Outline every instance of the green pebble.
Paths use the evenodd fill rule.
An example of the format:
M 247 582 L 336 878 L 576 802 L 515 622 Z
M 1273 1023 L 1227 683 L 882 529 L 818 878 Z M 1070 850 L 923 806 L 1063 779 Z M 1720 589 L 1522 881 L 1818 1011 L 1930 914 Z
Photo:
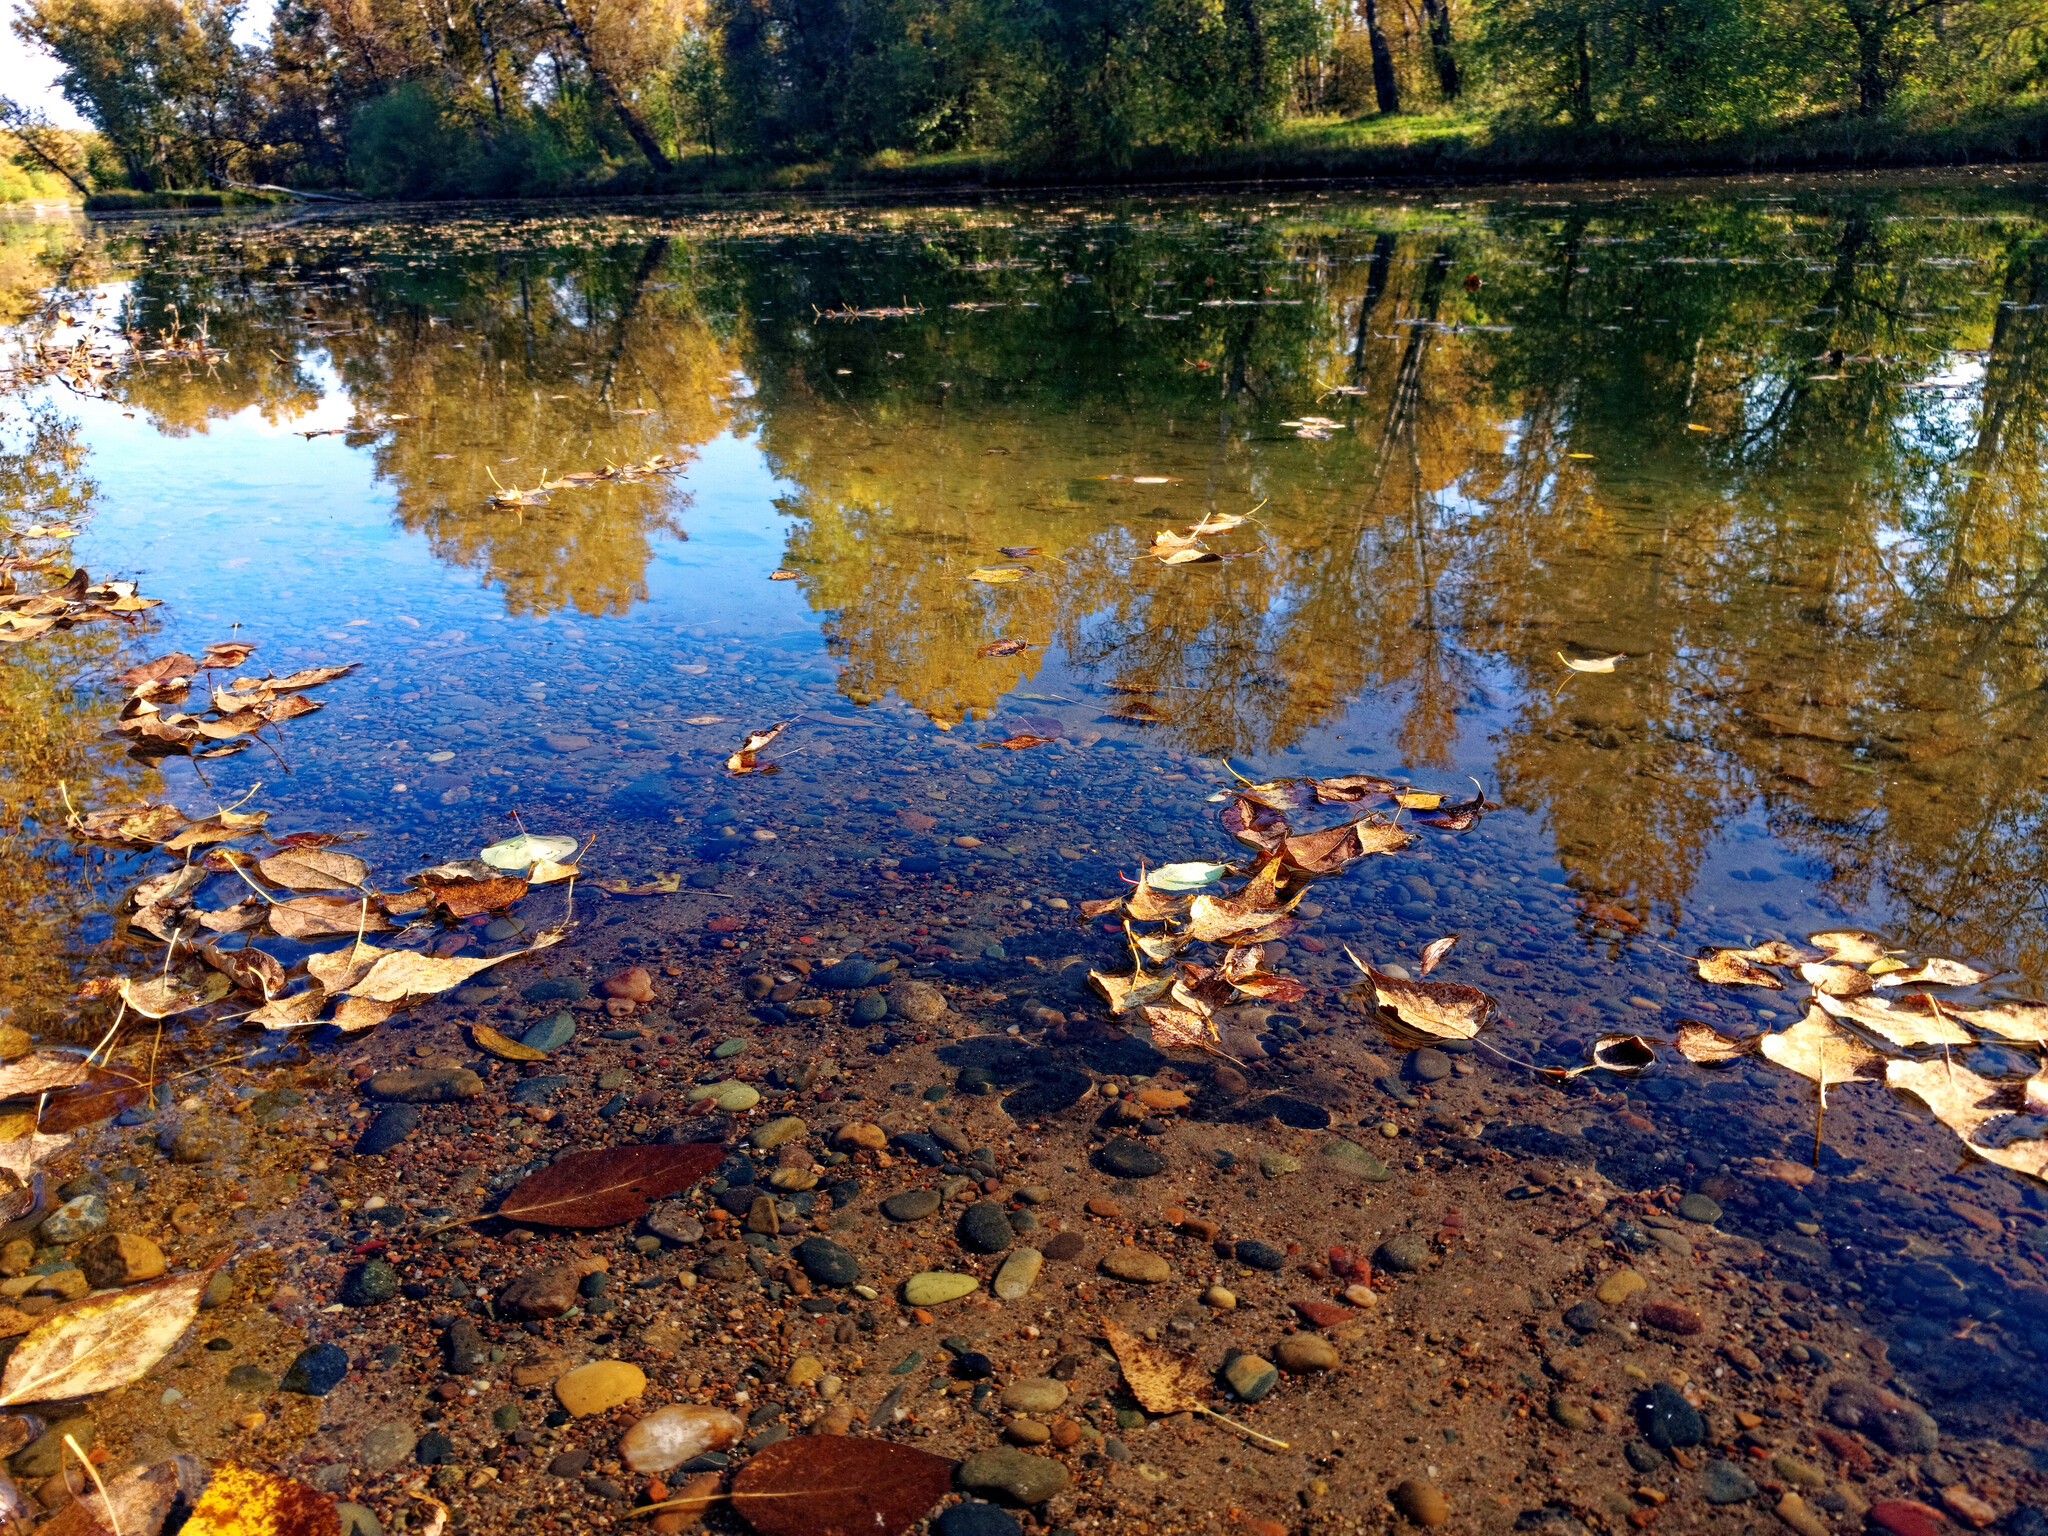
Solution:
M 715 1047 L 712 1052 L 713 1059 L 721 1060 L 728 1059 L 747 1050 L 753 1042 L 749 1039 L 743 1037 L 726 1040 Z
M 692 1103 L 708 1099 L 713 1101 L 719 1109 L 728 1112 L 739 1112 L 751 1109 L 759 1103 L 760 1097 L 758 1090 L 743 1082 L 729 1080 L 724 1082 L 693 1088 L 687 1096 Z
M 1146 1422 L 1145 1414 L 1135 1409 L 1117 1408 L 1116 1413 L 1117 1426 L 1121 1429 L 1142 1429 Z
M 890 1374 L 898 1376 L 907 1375 L 918 1367 L 922 1362 L 924 1357 L 921 1352 L 913 1351 L 890 1370 Z
M 980 1288 L 980 1283 L 974 1276 L 940 1271 L 930 1271 L 911 1276 L 905 1283 L 903 1292 L 906 1303 L 913 1306 L 932 1306 L 957 1300 L 974 1293 Z
M 492 1415 L 492 1423 L 498 1431 L 508 1433 L 518 1428 L 521 1421 L 521 1409 L 517 1403 L 506 1403 L 494 1409 Z

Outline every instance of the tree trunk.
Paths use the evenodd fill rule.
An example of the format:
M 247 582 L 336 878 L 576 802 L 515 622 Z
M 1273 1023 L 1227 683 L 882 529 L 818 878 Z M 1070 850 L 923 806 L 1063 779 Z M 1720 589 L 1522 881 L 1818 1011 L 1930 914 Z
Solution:
M 1849 22 L 1857 37 L 1857 78 L 1859 115 L 1871 116 L 1882 112 L 1888 102 L 1889 82 L 1883 59 L 1887 30 L 1877 17 L 1865 15 L 1853 7 L 1849 12 Z
M 472 0 L 472 17 L 477 29 L 482 60 L 489 83 L 495 120 L 502 123 L 504 115 L 500 83 L 498 76 L 497 59 L 481 0 Z
M 1581 126 L 1590 126 L 1593 120 L 1591 66 L 1588 29 L 1583 20 L 1578 26 L 1575 39 L 1576 69 L 1573 97 L 1573 116 Z
M 1383 114 L 1393 114 L 1399 111 L 1398 85 L 1390 49 L 1380 24 L 1377 0 L 1365 0 L 1364 12 L 1371 58 L 1375 100 L 1378 111 Z
M 1246 35 L 1246 78 L 1243 85 L 1244 97 L 1241 113 L 1240 131 L 1246 139 L 1252 137 L 1264 109 L 1267 90 L 1267 48 L 1262 19 L 1257 8 L 1257 0 L 1237 0 L 1236 8 Z
M 1442 97 L 1446 102 L 1455 101 L 1460 94 L 1461 84 L 1459 69 L 1452 48 L 1453 39 L 1449 0 L 1423 0 L 1433 64 L 1438 80 Z
M 672 169 L 672 162 L 639 115 L 625 98 L 610 74 L 599 62 L 589 41 L 564 0 L 553 0 L 553 6 L 601 93 L 618 114 L 628 133 L 642 153 L 655 168 L 666 173 Z

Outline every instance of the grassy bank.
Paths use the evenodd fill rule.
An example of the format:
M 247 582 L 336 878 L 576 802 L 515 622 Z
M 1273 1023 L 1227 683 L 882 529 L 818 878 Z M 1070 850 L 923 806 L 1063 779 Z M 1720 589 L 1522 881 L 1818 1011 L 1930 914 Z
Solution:
M 1702 141 L 1647 141 L 1604 128 L 1509 125 L 1475 116 L 1434 115 L 1290 120 L 1260 140 L 1194 153 L 1156 148 L 1115 167 L 1021 163 L 992 150 L 916 156 L 891 151 L 865 160 L 784 164 L 700 155 L 685 160 L 665 186 L 627 172 L 605 190 L 733 192 L 871 187 L 895 189 L 1199 183 L 1279 179 L 1458 181 L 1888 168 L 2015 162 L 2048 158 L 2048 105 L 2031 105 L 1999 114 L 1937 123 L 1841 118 Z
M 84 201 L 85 211 L 94 214 L 112 214 L 171 210 L 216 211 L 227 208 L 263 207 L 292 201 L 280 195 L 237 191 L 195 190 L 171 190 L 148 192 L 122 188 L 97 191 Z

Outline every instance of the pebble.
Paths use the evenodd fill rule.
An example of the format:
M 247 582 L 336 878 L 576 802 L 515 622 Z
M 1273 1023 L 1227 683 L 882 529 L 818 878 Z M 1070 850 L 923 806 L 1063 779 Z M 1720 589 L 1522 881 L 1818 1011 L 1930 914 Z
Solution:
M 1224 1377 L 1227 1385 L 1242 1402 L 1257 1402 L 1269 1393 L 1278 1382 L 1279 1376 L 1277 1367 L 1262 1357 L 1251 1354 L 1241 1354 L 1225 1366 Z
M 417 1129 L 423 1118 L 423 1111 L 415 1104 L 396 1104 L 378 1113 L 357 1142 L 356 1154 L 366 1156 L 382 1155 L 394 1149 Z
M 1155 1284 L 1169 1280 L 1172 1276 L 1172 1269 L 1166 1259 L 1156 1253 L 1131 1247 L 1119 1247 L 1110 1251 L 1101 1261 L 1101 1268 L 1113 1277 L 1134 1283 Z
M 874 962 L 859 956 L 850 956 L 812 975 L 812 980 L 816 985 L 833 990 L 852 990 L 869 985 L 878 973 L 878 968 Z
M 888 1010 L 896 1016 L 915 1024 L 929 1024 L 943 1016 L 949 1010 L 944 994 L 931 984 L 905 978 L 892 983 L 886 995 Z
M 343 1278 L 338 1299 L 346 1306 L 363 1307 L 383 1304 L 397 1295 L 400 1283 L 398 1273 L 389 1262 L 381 1258 L 373 1258 L 349 1270 Z
M 567 1011 L 561 1011 L 540 1020 L 521 1034 L 519 1043 L 531 1049 L 549 1054 L 565 1045 L 574 1037 L 575 1021 L 573 1014 Z
M 1826 1478 L 1820 1470 L 1789 1455 L 1779 1454 L 1772 1458 L 1772 1467 L 1785 1481 L 1807 1487 L 1817 1488 L 1825 1486 Z
M 412 1457 L 419 1438 L 407 1424 L 393 1421 L 375 1426 L 363 1435 L 357 1458 L 366 1469 L 375 1472 L 389 1471 Z
M 953 1506 L 945 1510 L 931 1522 L 932 1536 L 1022 1536 L 1022 1528 L 1014 1515 L 1001 1507 L 980 1501 L 968 1501 Z
M 743 1082 L 729 1080 L 724 1082 L 692 1088 L 685 1097 L 690 1102 L 698 1102 L 709 1099 L 722 1111 L 729 1113 L 740 1113 L 752 1109 L 759 1103 L 760 1097 L 758 1090 Z
M 1705 1428 L 1698 1410 L 1671 1384 L 1661 1381 L 1654 1384 L 1640 1409 L 1645 1437 L 1651 1445 L 1663 1450 L 1695 1446 L 1703 1441 Z
M 1868 1516 L 1871 1523 L 1894 1536 L 1939 1536 L 1946 1522 L 1939 1512 L 1920 1502 L 1911 1500 L 1880 1500 L 1871 1505 Z
M 851 1121 L 842 1126 L 834 1136 L 834 1145 L 842 1149 L 852 1151 L 867 1150 L 880 1151 L 887 1147 L 887 1133 L 877 1126 L 867 1122 Z
M 349 1357 L 343 1349 L 331 1342 L 308 1347 L 298 1355 L 287 1369 L 280 1383 L 281 1391 L 323 1398 L 344 1380 L 349 1368 Z
M 450 1102 L 472 1098 L 482 1093 L 484 1086 L 482 1078 L 466 1068 L 397 1069 L 372 1076 L 366 1086 L 369 1097 L 384 1101 L 417 1104 Z
M 1280 1367 L 1292 1374 L 1317 1373 L 1334 1369 L 1341 1363 L 1341 1356 L 1330 1341 L 1316 1333 L 1297 1333 L 1283 1338 L 1276 1347 L 1275 1354 Z
M 958 1237 L 963 1247 L 972 1252 L 990 1254 L 1001 1252 L 1011 1245 L 1016 1235 L 1001 1204 L 991 1201 L 979 1201 L 969 1206 L 963 1213 L 958 1224 Z
M 1426 1527 L 1439 1526 L 1447 1520 L 1449 1513 L 1448 1504 L 1443 1494 L 1431 1484 L 1423 1480 L 1410 1478 L 1400 1483 L 1394 1491 L 1394 1502 L 1401 1512 L 1416 1524 Z
M 1823 1519 L 1812 1510 L 1797 1493 L 1787 1490 L 1775 1505 L 1775 1512 L 1782 1521 L 1801 1536 L 1829 1536 L 1830 1528 Z
M 1042 1268 L 1044 1257 L 1038 1249 L 1024 1247 L 1016 1250 L 1007 1258 L 997 1273 L 994 1283 L 994 1293 L 1001 1300 L 1014 1301 L 1023 1299 L 1030 1291 Z
M 1939 1445 L 1939 1430 L 1936 1421 L 1916 1404 L 1864 1381 L 1851 1379 L 1834 1382 L 1824 1407 L 1825 1416 L 1835 1424 L 1864 1434 L 1894 1455 L 1918 1455 L 1934 1451 Z
M 1005 1410 L 1015 1413 L 1040 1413 L 1051 1412 L 1063 1406 L 1069 1395 L 1069 1388 L 1060 1381 L 1044 1377 L 1025 1377 L 1012 1382 L 1002 1393 L 1001 1404 Z
M 1070 1262 L 1081 1257 L 1085 1247 L 1085 1239 L 1081 1233 L 1074 1231 L 1062 1231 L 1053 1234 L 1039 1246 L 1046 1259 L 1061 1262 Z
M 1563 1320 L 1573 1331 L 1583 1334 L 1592 1332 L 1600 1326 L 1604 1315 L 1598 1303 L 1591 1300 L 1582 1300 L 1563 1312 Z
M 499 1307 L 517 1318 L 525 1320 L 542 1320 L 561 1316 L 578 1303 L 580 1274 L 571 1266 L 550 1266 L 522 1273 L 503 1288 L 497 1298 Z
M 1168 1165 L 1166 1157 L 1154 1148 L 1126 1137 L 1110 1139 L 1096 1154 L 1096 1161 L 1103 1170 L 1120 1177 L 1133 1179 L 1150 1177 L 1165 1171 Z
M 934 1306 L 958 1300 L 977 1291 L 980 1283 L 974 1276 L 940 1271 L 927 1271 L 912 1276 L 905 1282 L 903 1292 L 906 1303 L 913 1306 Z
M 373 1512 L 365 1506 L 347 1501 L 338 1501 L 335 1506 L 338 1523 L 337 1536 L 384 1536 L 382 1525 Z
M 671 1202 L 656 1207 L 646 1219 L 645 1224 L 649 1232 L 669 1243 L 689 1246 L 702 1240 L 704 1233 L 703 1223 L 679 1202 Z
M 1285 1254 L 1269 1245 L 1253 1240 L 1247 1239 L 1236 1242 L 1231 1249 L 1237 1262 L 1247 1267 L 1268 1272 L 1276 1272 L 1284 1266 Z
M 92 1192 L 65 1201 L 46 1217 L 39 1228 L 40 1235 L 46 1243 L 57 1246 L 78 1242 L 103 1230 L 109 1218 L 109 1209 L 104 1198 Z
M 1319 1328 L 1335 1327 L 1350 1321 L 1353 1315 L 1351 1309 L 1333 1302 L 1316 1299 L 1295 1300 L 1291 1305 L 1300 1317 L 1314 1327 Z
M 821 1236 L 811 1236 L 797 1245 L 793 1253 L 813 1284 L 836 1287 L 850 1286 L 860 1281 L 861 1265 L 851 1252 L 836 1242 Z
M 1548 1406 L 1549 1417 L 1558 1425 L 1576 1432 L 1585 1432 L 1593 1427 L 1593 1419 L 1587 1409 L 1562 1397 L 1551 1397 Z
M 644 967 L 635 966 L 622 970 L 605 980 L 600 987 L 606 997 L 640 1003 L 652 1002 L 655 996 L 651 976 Z
M 720 1451 L 740 1437 L 745 1427 L 739 1418 L 721 1409 L 699 1405 L 677 1404 L 659 1409 L 638 1421 L 620 1440 L 621 1457 L 635 1472 L 656 1473 L 668 1471 L 707 1451 Z
M 138 1234 L 103 1233 L 85 1245 L 76 1259 L 89 1285 L 96 1289 L 116 1287 L 163 1276 L 167 1267 L 165 1257 L 155 1242 Z
M 1269 1179 L 1273 1179 L 1300 1172 L 1303 1166 L 1300 1159 L 1290 1154 L 1280 1153 L 1267 1153 L 1260 1156 L 1259 1165 L 1262 1175 Z
M 1631 1268 L 1623 1268 L 1607 1276 L 1596 1289 L 1595 1294 L 1598 1301 L 1609 1307 L 1621 1305 L 1634 1295 L 1646 1288 L 1647 1283 L 1643 1276 Z
M 1942 1491 L 1942 1506 L 1965 1524 L 1980 1529 L 1994 1523 L 1998 1518 L 1998 1513 L 1992 1505 L 1959 1487 L 1950 1487 Z
M 1637 1473 L 1647 1476 L 1667 1470 L 1670 1464 L 1667 1458 L 1647 1442 L 1634 1438 L 1624 1445 L 1624 1457 Z
M 767 1121 L 752 1132 L 750 1140 L 754 1147 L 761 1150 L 774 1150 L 807 1134 L 807 1123 L 799 1117 L 787 1116 Z
M 554 1385 L 555 1396 L 563 1408 L 575 1417 L 585 1417 L 606 1411 L 640 1395 L 647 1385 L 644 1373 L 632 1363 L 615 1360 L 600 1360 L 578 1367 L 559 1378 Z
M 1441 1050 L 1426 1047 L 1411 1052 L 1407 1062 L 1408 1068 L 1413 1077 L 1422 1082 L 1437 1082 L 1452 1075 L 1453 1065 L 1451 1058 Z
M 443 1348 L 450 1373 L 458 1375 L 481 1374 L 489 1365 L 489 1347 L 476 1325 L 467 1319 L 459 1318 L 449 1324 L 443 1335 Z
M 1370 1152 L 1350 1141 L 1339 1139 L 1326 1144 L 1318 1154 L 1319 1161 L 1326 1165 L 1325 1171 L 1345 1182 L 1383 1183 L 1391 1179 L 1392 1173 L 1384 1163 Z
M 1705 1323 L 1700 1314 L 1675 1302 L 1658 1301 L 1646 1304 L 1641 1310 L 1640 1317 L 1643 1325 L 1668 1333 L 1684 1336 L 1696 1336 L 1704 1331 Z
M 1237 1306 L 1237 1298 L 1233 1292 L 1222 1286 L 1216 1284 L 1205 1291 L 1202 1298 L 1203 1304 L 1220 1311 L 1234 1310 Z
M 936 1213 L 944 1203 L 939 1191 L 928 1189 L 915 1189 L 891 1196 L 881 1202 L 882 1213 L 891 1221 L 908 1222 L 926 1218 Z
M 253 1363 L 244 1363 L 231 1368 L 225 1375 L 224 1384 L 231 1391 L 267 1394 L 277 1388 L 277 1379 L 272 1373 Z
M 1715 1458 L 1707 1462 L 1701 1477 L 1701 1493 L 1708 1503 L 1718 1505 L 1736 1504 L 1754 1498 L 1759 1491 L 1756 1483 L 1741 1467 L 1725 1459 Z
M 1425 1268 L 1431 1258 L 1427 1242 L 1415 1234 L 1403 1233 L 1387 1239 L 1375 1251 L 1373 1258 L 1375 1268 L 1401 1273 L 1415 1273 Z
M 1028 1505 L 1039 1504 L 1063 1491 L 1071 1480 L 1067 1469 L 1059 1461 L 1011 1448 L 998 1448 L 975 1452 L 958 1468 L 957 1479 L 962 1487 L 977 1492 L 1001 1492 L 1017 1503 Z
M 1692 1192 L 1683 1197 L 1677 1207 L 1678 1214 L 1685 1219 L 1696 1223 L 1710 1225 L 1719 1221 L 1723 1213 L 1721 1206 L 1712 1198 L 1702 1192 Z

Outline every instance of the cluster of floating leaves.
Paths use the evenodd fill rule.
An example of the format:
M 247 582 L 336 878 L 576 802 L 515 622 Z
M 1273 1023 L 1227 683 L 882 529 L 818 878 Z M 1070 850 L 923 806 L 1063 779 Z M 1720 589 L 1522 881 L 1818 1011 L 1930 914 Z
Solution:
M 160 599 L 140 597 L 135 583 L 123 581 L 92 583 L 84 568 L 75 569 L 58 585 L 31 592 L 16 591 L 16 575 L 46 567 L 47 559 L 25 555 L 0 557 L 0 644 L 24 642 L 55 629 L 68 629 L 82 623 L 100 620 L 132 622 L 134 615 L 160 605 Z M 79 531 L 66 525 L 37 525 L 23 530 L 23 536 L 69 537 Z
M 1091 982 L 1118 1016 L 1135 1011 L 1156 1050 L 1223 1054 L 1216 1011 L 1247 999 L 1289 1005 L 1307 995 L 1301 981 L 1266 970 L 1263 945 L 1283 938 L 1300 925 L 1293 913 L 1313 882 L 1339 875 L 1367 856 L 1395 853 L 1415 842 L 1417 835 L 1375 809 L 1335 826 L 1296 833 L 1287 813 L 1315 806 L 1354 805 L 1428 811 L 1416 820 L 1452 830 L 1468 830 L 1490 807 L 1482 794 L 1458 806 L 1389 778 L 1364 774 L 1245 783 L 1229 794 L 1221 823 L 1254 856 L 1248 866 L 1182 862 L 1143 872 L 1132 890 L 1121 896 L 1081 904 L 1088 918 L 1120 912 L 1135 966 L 1130 974 L 1089 973 Z M 1427 1018 L 1457 1015 L 1455 1028 L 1469 1038 L 1479 1023 L 1464 1027 L 1469 995 L 1491 1005 L 1476 989 L 1405 981 L 1362 967 L 1397 1021 L 1413 1011 Z M 1198 943 L 1221 950 L 1213 963 L 1186 957 Z M 1224 894 L 1208 889 L 1240 876 L 1244 884 Z
M 322 706 L 304 696 L 305 692 L 346 675 L 356 664 L 307 668 L 284 676 L 238 677 L 225 688 L 207 690 L 208 706 L 196 713 L 170 708 L 187 700 L 198 674 L 241 666 L 257 648 L 247 642 L 222 642 L 209 646 L 199 659 L 179 651 L 151 659 L 118 675 L 114 680 L 131 690 L 114 727 L 116 734 L 131 741 L 130 755 L 142 759 L 181 755 L 204 759 L 227 756 L 247 748 L 263 729 L 318 710 Z
M 503 487 L 485 499 L 489 505 L 503 509 L 544 505 L 548 493 L 611 483 L 638 483 L 677 473 L 686 467 L 684 461 L 657 452 L 644 461 L 616 465 L 609 464 L 601 471 L 576 471 L 551 479 L 546 478 L 544 470 L 542 480 L 532 488 Z M 622 415 L 641 414 L 626 410 Z

